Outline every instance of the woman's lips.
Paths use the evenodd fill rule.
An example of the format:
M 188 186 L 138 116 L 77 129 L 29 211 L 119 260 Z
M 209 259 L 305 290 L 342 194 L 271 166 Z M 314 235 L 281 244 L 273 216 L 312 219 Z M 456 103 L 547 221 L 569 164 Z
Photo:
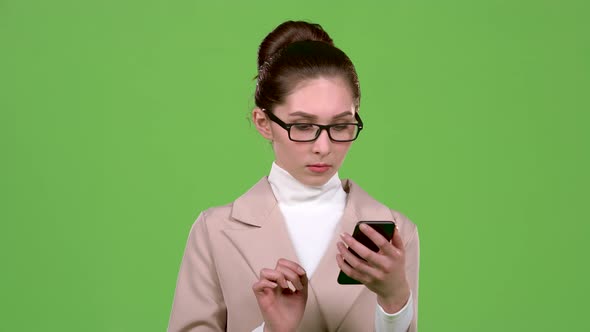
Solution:
M 323 173 L 327 171 L 331 168 L 331 165 L 323 164 L 315 164 L 311 165 L 308 165 L 307 168 L 311 171 L 315 173 Z

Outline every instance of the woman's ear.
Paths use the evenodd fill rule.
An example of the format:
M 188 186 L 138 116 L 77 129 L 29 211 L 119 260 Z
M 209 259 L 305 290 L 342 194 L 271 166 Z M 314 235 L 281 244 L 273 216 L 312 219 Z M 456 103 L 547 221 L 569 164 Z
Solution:
M 255 108 L 252 112 L 252 120 L 255 125 L 257 130 L 265 139 L 272 140 L 273 136 L 271 128 L 271 124 L 265 113 L 259 108 Z

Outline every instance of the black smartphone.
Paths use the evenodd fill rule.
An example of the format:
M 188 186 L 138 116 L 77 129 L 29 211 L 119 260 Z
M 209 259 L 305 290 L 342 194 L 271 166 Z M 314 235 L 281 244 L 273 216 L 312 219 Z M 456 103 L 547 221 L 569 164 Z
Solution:
M 389 241 L 391 241 L 394 233 L 395 227 L 395 223 L 391 221 L 359 221 L 356 225 L 353 234 L 353 238 L 354 238 L 372 251 L 377 252 L 379 249 L 376 244 L 367 237 L 364 233 L 360 231 L 359 226 L 361 224 L 366 224 L 374 229 Z M 360 282 L 352 278 L 347 275 L 341 270 L 337 280 L 339 284 L 361 284 Z M 360 259 L 362 259 L 355 251 L 350 248 L 347 249 Z

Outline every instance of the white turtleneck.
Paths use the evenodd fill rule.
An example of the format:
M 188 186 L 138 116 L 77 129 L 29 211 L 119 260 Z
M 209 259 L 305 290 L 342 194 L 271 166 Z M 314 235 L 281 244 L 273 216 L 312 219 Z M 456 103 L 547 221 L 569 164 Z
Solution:
M 285 220 L 288 231 L 300 263 L 311 279 L 328 246 L 343 213 L 346 201 L 346 194 L 337 173 L 324 185 L 316 187 L 308 186 L 301 183 L 285 170 L 273 162 L 268 180 Z M 407 331 L 413 316 L 412 295 L 400 311 L 394 314 L 388 314 L 378 305 L 376 306 L 375 319 L 375 331 L 379 332 L 392 331 Z M 254 332 L 263 331 L 264 323 L 254 331 Z
M 344 211 L 346 199 L 346 194 L 336 173 L 325 185 L 316 187 L 308 186 L 301 183 L 293 177 L 286 171 L 273 162 L 268 180 L 284 217 L 289 234 L 297 255 L 302 266 L 306 271 L 309 278 L 313 277 L 314 272 L 326 250 Z

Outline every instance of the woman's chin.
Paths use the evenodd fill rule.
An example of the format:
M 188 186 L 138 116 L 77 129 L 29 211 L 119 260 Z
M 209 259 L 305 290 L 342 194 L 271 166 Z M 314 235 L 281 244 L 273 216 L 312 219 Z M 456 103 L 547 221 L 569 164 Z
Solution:
M 299 180 L 304 184 L 310 186 L 318 187 L 323 185 L 325 184 L 331 179 L 334 174 L 333 172 L 318 173 L 310 172 L 305 172 L 307 173 L 303 180 L 304 181 Z

